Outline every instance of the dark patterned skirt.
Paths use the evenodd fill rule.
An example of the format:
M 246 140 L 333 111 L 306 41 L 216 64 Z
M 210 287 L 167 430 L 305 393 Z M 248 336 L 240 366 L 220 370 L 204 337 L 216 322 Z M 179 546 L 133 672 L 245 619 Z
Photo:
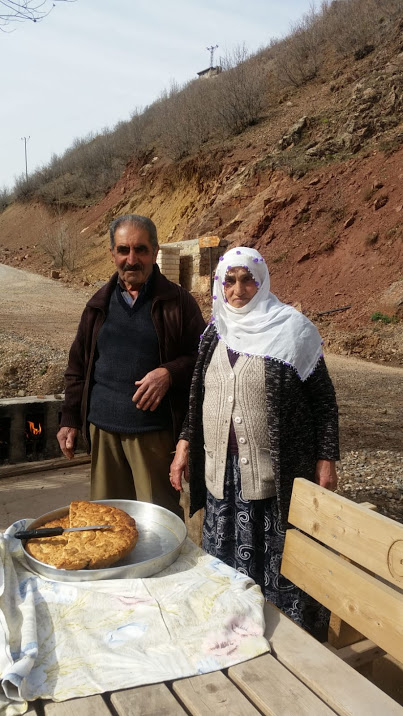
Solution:
M 285 533 L 280 524 L 276 497 L 259 500 L 246 500 L 242 498 L 239 459 L 236 455 L 227 458 L 224 488 L 224 499 L 215 499 L 208 490 L 203 529 L 203 549 L 244 574 L 249 576 L 261 587 L 264 597 L 314 636 L 322 640 L 326 638 L 329 615 L 329 611 L 306 593 L 280 574 L 280 570 L 285 538 Z

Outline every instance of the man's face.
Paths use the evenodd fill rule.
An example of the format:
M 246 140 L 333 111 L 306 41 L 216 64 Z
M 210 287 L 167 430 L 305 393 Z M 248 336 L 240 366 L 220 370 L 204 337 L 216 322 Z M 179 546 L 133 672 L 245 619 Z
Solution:
M 111 251 L 113 259 L 118 271 L 119 275 L 127 289 L 133 291 L 139 291 L 148 278 L 151 274 L 158 254 L 158 248 L 153 250 L 147 230 L 142 227 L 136 226 L 127 222 L 118 227 L 115 232 L 115 243 L 114 247 Z

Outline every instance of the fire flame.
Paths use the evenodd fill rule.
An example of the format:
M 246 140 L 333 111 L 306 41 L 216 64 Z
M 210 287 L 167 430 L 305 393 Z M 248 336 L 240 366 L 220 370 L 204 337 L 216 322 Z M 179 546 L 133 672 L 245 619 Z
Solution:
M 39 422 L 38 424 L 38 428 L 36 428 L 34 422 L 30 421 L 27 421 L 29 426 L 30 431 L 32 435 L 37 436 L 41 434 L 42 430 L 41 424 Z

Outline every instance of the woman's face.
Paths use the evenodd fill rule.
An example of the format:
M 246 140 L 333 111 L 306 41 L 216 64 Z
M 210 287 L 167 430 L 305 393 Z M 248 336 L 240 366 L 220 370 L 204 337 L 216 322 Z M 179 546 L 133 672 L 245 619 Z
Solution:
M 237 267 L 228 271 L 225 276 L 224 293 L 228 303 L 233 307 L 240 308 L 249 303 L 249 302 L 257 292 L 258 288 L 254 278 L 248 270 L 242 267 Z

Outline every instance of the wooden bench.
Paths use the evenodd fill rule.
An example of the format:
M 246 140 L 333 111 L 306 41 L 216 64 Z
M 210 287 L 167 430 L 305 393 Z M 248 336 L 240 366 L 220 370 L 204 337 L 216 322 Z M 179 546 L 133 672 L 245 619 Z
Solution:
M 351 666 L 358 667 L 385 653 L 392 656 L 403 685 L 403 525 L 374 511 L 366 504 L 360 505 L 299 477 L 294 484 L 288 521 L 297 529 L 287 529 L 281 572 L 288 578 L 328 608 L 332 613 L 328 646 Z M 337 621 L 348 635 L 336 633 L 332 627 Z

